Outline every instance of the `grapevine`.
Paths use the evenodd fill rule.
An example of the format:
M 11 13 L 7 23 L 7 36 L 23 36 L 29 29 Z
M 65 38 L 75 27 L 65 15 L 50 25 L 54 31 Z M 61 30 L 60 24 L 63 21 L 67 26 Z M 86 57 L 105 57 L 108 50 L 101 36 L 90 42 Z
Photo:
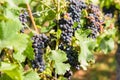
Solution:
M 103 51 L 101 52 L 107 53 L 113 50 L 114 48 L 114 38 L 116 32 L 116 28 L 111 27 L 112 24 L 111 24 L 106 20 L 114 22 L 119 26 L 120 19 L 120 15 L 118 15 L 118 19 L 116 21 L 112 20 L 112 17 L 108 16 L 109 10 L 107 14 L 107 12 L 101 11 L 101 7 L 88 0 L 84 1 L 85 0 L 22 0 L 17 2 L 16 0 L 2 0 L 4 1 L 0 1 L 0 76 L 2 76 L 0 80 L 74 80 L 73 77 L 74 73 L 79 70 L 87 70 L 87 67 L 90 66 L 95 63 L 94 53 Z M 110 34 L 109 32 L 114 32 Z M 107 19 L 109 18 L 110 20 Z

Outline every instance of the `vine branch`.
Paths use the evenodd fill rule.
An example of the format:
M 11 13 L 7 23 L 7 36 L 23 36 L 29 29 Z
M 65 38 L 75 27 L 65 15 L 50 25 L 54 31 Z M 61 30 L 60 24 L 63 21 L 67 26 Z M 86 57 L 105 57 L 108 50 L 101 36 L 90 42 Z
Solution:
M 55 14 L 55 10 L 49 6 L 44 3 L 45 2 L 40 1 L 41 5 L 42 4 L 53 11 Z
M 32 14 L 31 9 L 28 3 L 26 3 L 27 9 L 28 9 L 28 13 L 32 22 L 34 28 L 37 33 L 39 34 L 39 32 L 37 28 Z
M 57 1 L 56 11 L 57 15 L 57 30 L 58 28 L 57 33 L 57 37 L 59 34 L 58 33 L 59 29 L 59 25 L 58 25 L 60 17 L 60 2 L 62 1 L 58 0 Z M 58 48 L 59 42 L 59 38 L 56 42 L 56 51 Z

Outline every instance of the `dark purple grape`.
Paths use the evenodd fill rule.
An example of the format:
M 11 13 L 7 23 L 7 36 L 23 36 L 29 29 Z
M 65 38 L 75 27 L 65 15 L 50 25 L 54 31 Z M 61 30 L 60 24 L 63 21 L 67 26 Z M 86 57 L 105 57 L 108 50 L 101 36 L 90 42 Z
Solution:
M 67 59 L 66 63 L 69 63 L 71 66 L 72 67 L 76 69 L 79 69 L 80 68 L 79 64 L 80 65 L 78 61 L 78 52 L 75 50 L 74 49 L 72 46 L 68 46 L 63 50 L 66 52 L 68 60 Z
M 75 22 L 80 22 L 81 15 L 81 11 L 86 8 L 86 4 L 83 2 L 79 0 L 69 0 L 70 2 L 68 9 L 68 13 L 70 14 L 70 18 L 71 16 L 73 20 Z
M 20 31 L 20 33 L 24 33 L 24 29 L 26 28 L 25 24 L 27 21 L 27 19 L 28 13 L 24 10 L 23 9 L 19 16 L 19 19 L 21 23 L 23 26 L 23 27 Z
M 69 19 L 61 18 L 59 21 L 59 26 L 62 32 L 61 35 L 61 39 L 62 43 L 67 45 L 71 43 L 72 34 L 73 32 L 73 28 L 72 30 L 73 23 L 72 19 Z M 67 14 L 64 14 L 64 16 L 67 15 Z M 67 17 L 69 18 L 69 16 Z M 69 15 L 70 14 L 68 14 L 68 15 Z M 69 34 L 69 35 L 68 36 L 68 34 Z
M 71 77 L 73 74 L 71 70 L 70 70 L 66 71 L 66 73 L 64 74 L 64 78 L 65 77 L 69 80 L 71 80 Z
M 70 2 L 68 8 L 68 10 L 66 14 L 62 14 L 61 17 L 62 17 L 59 21 L 59 27 L 61 30 L 62 31 L 61 36 L 61 40 L 62 44 L 69 45 L 71 44 L 72 37 L 74 34 L 74 32 L 80 28 L 80 27 L 79 23 L 74 29 L 73 26 L 76 21 L 77 23 L 80 22 L 81 14 L 82 10 L 86 8 L 86 4 L 83 2 L 79 0 L 67 0 Z
M 97 34 L 101 32 L 100 29 L 100 28 L 103 24 L 103 19 L 101 19 L 101 13 L 99 7 L 92 4 L 90 4 L 87 8 L 88 16 L 86 18 L 86 22 L 85 27 L 86 29 L 90 29 L 91 31 L 91 33 L 87 36 L 90 38 L 96 39 L 95 38 L 99 35 Z
M 33 69 L 34 68 L 35 70 L 35 67 L 38 71 L 39 72 L 43 72 L 45 69 L 45 63 L 43 58 L 44 50 L 47 46 L 48 44 L 49 38 L 44 34 L 38 34 L 40 35 L 36 35 L 32 37 L 33 43 L 32 47 L 33 47 L 35 54 L 35 59 L 31 61 Z
M 87 7 L 86 3 L 81 1 L 82 0 L 69 0 L 70 3 L 68 9 L 68 14 L 69 12 L 71 19 L 72 17 L 73 22 L 78 22 L 79 23 L 81 18 L 81 14 L 82 10 L 87 8 Z M 78 26 L 74 28 L 73 29 L 73 35 L 75 31 L 79 29 L 80 29 L 80 25 L 78 23 Z

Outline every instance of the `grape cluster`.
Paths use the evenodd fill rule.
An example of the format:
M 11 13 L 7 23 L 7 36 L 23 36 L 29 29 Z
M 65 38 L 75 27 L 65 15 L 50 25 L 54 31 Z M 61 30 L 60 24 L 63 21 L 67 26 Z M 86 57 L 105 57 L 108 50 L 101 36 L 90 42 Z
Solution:
M 107 14 L 111 14 L 112 16 L 113 17 L 115 13 L 116 7 L 114 5 L 110 5 L 109 8 L 106 8 L 104 5 L 103 9 L 102 9 L 105 15 Z
M 60 28 L 62 32 L 61 33 L 61 41 L 59 47 L 59 49 L 63 50 L 67 55 L 68 59 L 65 63 L 69 63 L 71 66 L 72 67 L 76 69 L 80 69 L 80 65 L 79 67 L 80 63 L 78 61 L 78 52 L 74 50 L 72 46 L 70 46 L 72 38 L 73 35 L 74 37 L 74 32 L 79 29 L 80 29 L 81 25 L 80 27 L 79 21 L 80 22 L 82 10 L 86 8 L 86 4 L 83 2 L 79 0 L 69 0 L 70 3 L 68 9 L 67 13 L 63 14 L 61 19 L 59 21 L 59 28 Z M 70 71 L 67 71 L 64 76 L 68 78 L 69 80 L 71 75 L 72 75 Z M 73 27 L 74 23 L 75 23 L 79 24 L 74 28 Z
M 73 22 L 71 18 L 70 18 L 68 13 L 67 13 L 62 16 L 64 17 L 59 20 L 59 27 L 61 30 L 62 31 L 61 36 L 61 40 L 63 44 L 69 45 L 70 44 L 73 32 L 72 25 L 73 27 Z
M 83 2 L 79 0 L 71 0 L 69 1 L 70 3 L 68 9 L 68 14 L 69 12 L 70 16 L 73 20 L 73 22 L 80 22 L 81 15 L 81 11 L 86 8 L 86 4 Z M 78 24 L 78 26 L 73 29 L 74 31 L 74 32 L 80 28 L 80 24 Z
M 38 70 L 38 72 L 42 72 L 45 68 L 45 65 L 43 57 L 44 49 L 47 47 L 49 39 L 45 34 L 41 34 L 33 36 L 32 41 L 33 39 L 33 45 L 32 46 L 34 49 L 35 54 L 35 58 L 36 59 L 32 60 L 32 66 L 35 70 L 36 67 Z
M 24 10 L 23 9 L 19 16 L 19 19 L 21 23 L 23 26 L 23 28 L 19 31 L 22 33 L 24 33 L 24 28 L 26 27 L 25 24 L 27 21 L 27 19 L 28 13 Z
M 81 14 L 82 9 L 85 9 L 86 8 L 86 4 L 83 2 L 79 0 L 70 0 L 70 3 L 68 8 L 68 12 L 72 18 L 74 22 L 80 22 Z
M 68 9 L 67 13 L 63 14 L 61 19 L 59 21 L 59 26 L 62 31 L 61 36 L 62 45 L 61 43 L 60 45 L 62 48 L 63 44 L 65 44 L 69 45 L 71 41 L 71 39 L 75 31 L 81 27 L 79 23 L 75 28 L 72 28 L 74 24 L 74 22 L 80 22 L 81 15 L 81 11 L 86 8 L 86 4 L 83 2 L 79 0 L 69 0 L 70 3 Z
M 72 67 L 78 70 L 80 69 L 80 66 L 78 65 L 80 65 L 78 61 L 78 52 L 75 50 L 74 50 L 72 46 L 67 46 L 69 47 L 65 47 L 67 48 L 63 51 L 65 51 L 67 55 L 68 61 L 67 61 L 71 66 Z
M 70 70 L 66 71 L 66 73 L 64 74 L 64 78 L 65 77 L 69 80 L 71 80 L 71 77 L 73 74 L 71 70 Z
M 86 22 L 85 27 L 88 29 L 92 30 L 91 34 L 87 35 L 89 36 L 87 37 L 96 38 L 102 30 L 103 26 L 102 28 L 103 24 L 103 19 L 101 19 L 101 13 L 99 7 L 92 4 L 90 4 L 87 8 L 88 16 L 86 18 L 87 21 Z

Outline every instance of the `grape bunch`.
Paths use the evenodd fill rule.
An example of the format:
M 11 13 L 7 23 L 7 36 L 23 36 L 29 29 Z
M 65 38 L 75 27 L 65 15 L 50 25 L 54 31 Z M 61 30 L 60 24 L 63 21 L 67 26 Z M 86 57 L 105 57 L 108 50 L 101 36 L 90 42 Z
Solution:
M 83 2 L 79 0 L 71 0 L 69 1 L 70 3 L 68 9 L 68 14 L 69 12 L 70 16 L 73 20 L 73 22 L 80 22 L 81 14 L 82 10 L 86 8 L 86 4 Z M 78 29 L 80 28 L 80 24 L 78 24 L 78 26 L 74 28 L 74 32 Z
M 75 50 L 74 49 L 72 46 L 67 46 L 65 50 L 64 51 L 66 52 L 68 60 L 65 62 L 68 62 L 71 66 L 72 67 L 78 70 L 80 69 L 80 66 L 78 65 L 80 65 L 78 61 L 78 52 Z
M 43 58 L 43 54 L 46 52 L 44 51 L 48 44 L 49 38 L 44 34 L 41 34 L 33 36 L 32 41 L 33 39 L 33 45 L 32 46 L 34 49 L 35 54 L 35 58 L 36 59 L 32 60 L 32 66 L 35 70 L 35 68 L 39 71 L 37 72 L 42 72 L 45 68 L 45 63 Z
M 72 25 L 73 27 L 73 22 L 68 13 L 67 13 L 62 16 L 64 17 L 59 20 L 59 27 L 61 30 L 62 31 L 61 36 L 61 42 L 64 44 L 69 45 L 70 44 L 73 33 Z
M 81 14 L 82 10 L 86 8 L 86 4 L 83 2 L 79 0 L 69 0 L 69 6 L 67 12 L 68 13 L 63 14 L 61 19 L 59 21 L 59 27 L 61 30 L 62 31 L 61 36 L 61 44 L 58 46 L 62 49 L 64 46 L 65 45 L 70 45 L 72 37 L 73 36 L 75 31 L 79 29 L 81 27 L 79 23 L 80 22 Z M 73 26 L 76 21 L 78 24 L 74 29 Z
M 19 19 L 20 21 L 23 26 L 23 28 L 19 31 L 22 33 L 24 33 L 24 30 L 26 26 L 25 25 L 26 21 L 27 23 L 27 19 L 28 13 L 24 10 L 23 9 L 19 16 Z
M 82 9 L 85 9 L 86 8 L 86 4 L 83 2 L 79 0 L 70 0 L 70 3 L 68 8 L 68 12 L 72 18 L 74 22 L 79 22 L 81 17 L 81 13 Z
M 88 30 L 89 29 L 93 31 L 87 36 L 92 38 L 93 38 L 93 39 L 97 37 L 98 36 L 100 32 L 102 32 L 104 22 L 102 18 L 101 17 L 101 12 L 98 6 L 91 4 L 87 7 L 88 17 L 87 15 L 86 20 L 87 20 L 85 26 Z
M 111 14 L 113 18 L 115 14 L 115 10 L 117 10 L 115 6 L 116 5 L 110 5 L 109 8 L 106 8 L 104 5 L 103 9 L 102 9 L 105 15 L 107 14 Z
M 64 78 L 65 77 L 69 80 L 71 80 L 71 77 L 73 74 L 71 70 L 70 70 L 66 71 L 66 73 L 64 74 Z

